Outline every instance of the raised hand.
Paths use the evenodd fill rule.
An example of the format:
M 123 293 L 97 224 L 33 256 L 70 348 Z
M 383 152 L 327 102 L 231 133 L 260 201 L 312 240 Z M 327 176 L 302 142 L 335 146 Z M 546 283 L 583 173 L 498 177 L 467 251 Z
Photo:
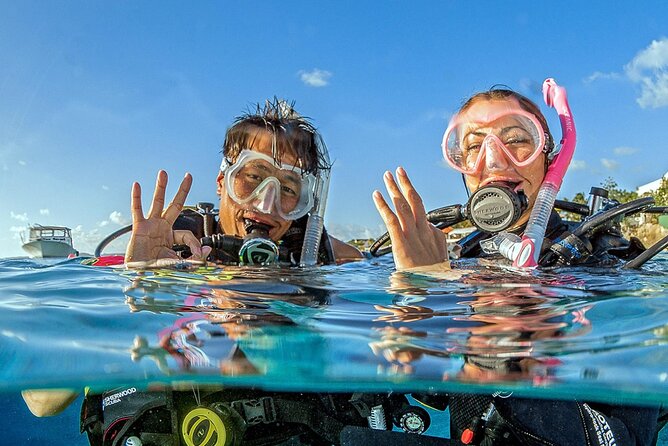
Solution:
M 396 215 L 392 210 L 379 191 L 374 191 L 373 198 L 376 206 L 387 227 L 392 243 L 392 250 L 397 270 L 412 268 L 437 264 L 447 261 L 447 247 L 445 236 L 442 232 L 427 221 L 425 209 L 421 198 L 411 183 L 404 169 L 400 166 L 396 172 L 399 185 L 390 172 L 385 172 L 383 179 L 388 192 L 396 210 Z
M 161 170 L 158 174 L 152 202 L 148 217 L 144 217 L 141 201 L 141 187 L 138 182 L 133 183 L 131 199 L 131 208 L 133 227 L 131 238 L 126 251 L 125 259 L 126 265 L 131 266 L 139 262 L 143 265 L 166 265 L 181 260 L 172 248 L 174 244 L 188 245 L 193 255 L 187 260 L 198 261 L 204 261 L 210 252 L 211 248 L 207 247 L 202 248 L 199 241 L 191 231 L 173 230 L 172 226 L 182 210 L 192 183 L 192 177 L 188 172 L 181 183 L 179 189 L 171 203 L 164 209 L 166 188 L 168 180 L 167 172 Z

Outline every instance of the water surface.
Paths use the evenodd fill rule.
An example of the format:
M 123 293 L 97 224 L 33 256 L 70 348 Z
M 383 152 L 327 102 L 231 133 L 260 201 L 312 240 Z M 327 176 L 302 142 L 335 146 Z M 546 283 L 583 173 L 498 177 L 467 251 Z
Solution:
M 435 276 L 393 273 L 391 257 L 311 270 L 231 267 L 188 270 L 169 269 L 140 271 L 81 265 L 79 260 L 46 263 L 29 259 L 0 259 L 0 390 L 9 396 L 24 388 L 90 387 L 101 390 L 130 383 L 136 386 L 183 381 L 260 388 L 268 390 L 388 392 L 447 391 L 470 392 L 512 391 L 516 395 L 623 403 L 668 403 L 668 255 L 662 254 L 637 271 L 571 268 L 520 273 L 493 264 L 455 263 L 455 273 L 442 273 Z
M 462 263 L 454 266 L 464 274 L 432 276 L 393 273 L 391 258 L 309 270 L 260 268 L 208 268 L 135 271 L 82 265 L 73 260 L 50 265 L 27 259 L 0 260 L 0 390 L 15 390 L 27 387 L 108 386 L 123 382 L 149 382 L 193 379 L 279 390 L 397 389 L 408 390 L 509 389 L 522 394 L 551 397 L 576 394 L 583 398 L 662 402 L 668 399 L 668 291 L 668 256 L 662 254 L 639 271 L 624 271 L 569 268 L 519 274 L 497 266 Z

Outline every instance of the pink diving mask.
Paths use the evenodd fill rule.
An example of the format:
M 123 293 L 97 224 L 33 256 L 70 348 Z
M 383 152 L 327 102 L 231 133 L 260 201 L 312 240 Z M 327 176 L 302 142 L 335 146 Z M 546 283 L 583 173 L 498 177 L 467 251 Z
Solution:
M 544 149 L 546 138 L 544 130 L 534 115 L 521 109 L 513 109 L 478 117 L 474 121 L 468 113 L 459 114 L 453 117 L 443 137 L 442 146 L 444 156 L 449 165 L 463 174 L 472 175 L 479 170 L 484 158 L 498 155 L 501 151 L 509 161 L 519 167 L 527 166 L 537 159 Z M 493 155 L 488 151 L 495 151 Z

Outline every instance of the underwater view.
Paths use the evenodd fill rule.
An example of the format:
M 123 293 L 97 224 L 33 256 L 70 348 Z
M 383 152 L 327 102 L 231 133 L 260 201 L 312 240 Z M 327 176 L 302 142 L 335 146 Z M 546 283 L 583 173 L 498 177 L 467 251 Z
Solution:
M 128 388 L 140 391 L 166 386 L 200 394 L 216 387 L 230 392 L 270 394 L 342 394 L 406 395 L 412 406 L 424 407 L 430 421 L 424 435 L 448 437 L 448 413 L 434 409 L 439 404 L 419 405 L 411 395 L 425 400 L 450 393 L 504 393 L 526 398 L 579 400 L 614 404 L 659 405 L 668 401 L 668 256 L 663 252 L 636 271 L 584 268 L 552 269 L 519 273 L 496 265 L 470 261 L 453 262 L 453 270 L 435 275 L 396 273 L 390 256 L 338 266 L 311 269 L 212 267 L 187 270 L 169 269 L 132 270 L 82 265 L 80 259 L 53 261 L 14 258 L 0 260 L 1 391 L 7 411 L 0 428 L 16 444 L 88 444 L 85 435 L 79 435 L 80 396 L 64 414 L 50 418 L 34 418 L 23 405 L 18 391 L 26 389 L 65 388 L 81 393 L 85 387 L 99 392 Z
M 136 2 L 0 0 L 0 439 L 0 445 L 63 446 L 668 446 L 668 151 L 663 146 L 668 115 L 668 1 L 623 2 L 433 2 Z

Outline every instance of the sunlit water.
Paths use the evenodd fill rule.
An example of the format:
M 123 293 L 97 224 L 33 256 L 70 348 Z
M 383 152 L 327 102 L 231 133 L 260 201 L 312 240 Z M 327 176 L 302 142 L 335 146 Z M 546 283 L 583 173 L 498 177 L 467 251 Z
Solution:
M 668 255 L 663 253 L 638 271 L 569 268 L 521 274 L 495 265 L 455 264 L 457 274 L 423 275 L 393 273 L 391 258 L 313 269 L 233 268 L 137 271 L 80 265 L 79 260 L 47 263 L 28 259 L 0 259 L 0 387 L 3 403 L 12 407 L 4 421 L 21 444 L 60 444 L 55 440 L 77 432 L 78 426 L 35 433 L 56 422 L 33 419 L 21 405 L 16 391 L 27 388 L 59 387 L 104 389 L 130 383 L 140 386 L 158 382 L 192 381 L 277 390 L 324 391 L 448 391 L 469 392 L 512 391 L 515 395 L 631 403 L 668 403 Z M 61 415 L 76 424 L 77 407 Z M 83 437 L 70 441 L 63 444 L 87 444 Z

